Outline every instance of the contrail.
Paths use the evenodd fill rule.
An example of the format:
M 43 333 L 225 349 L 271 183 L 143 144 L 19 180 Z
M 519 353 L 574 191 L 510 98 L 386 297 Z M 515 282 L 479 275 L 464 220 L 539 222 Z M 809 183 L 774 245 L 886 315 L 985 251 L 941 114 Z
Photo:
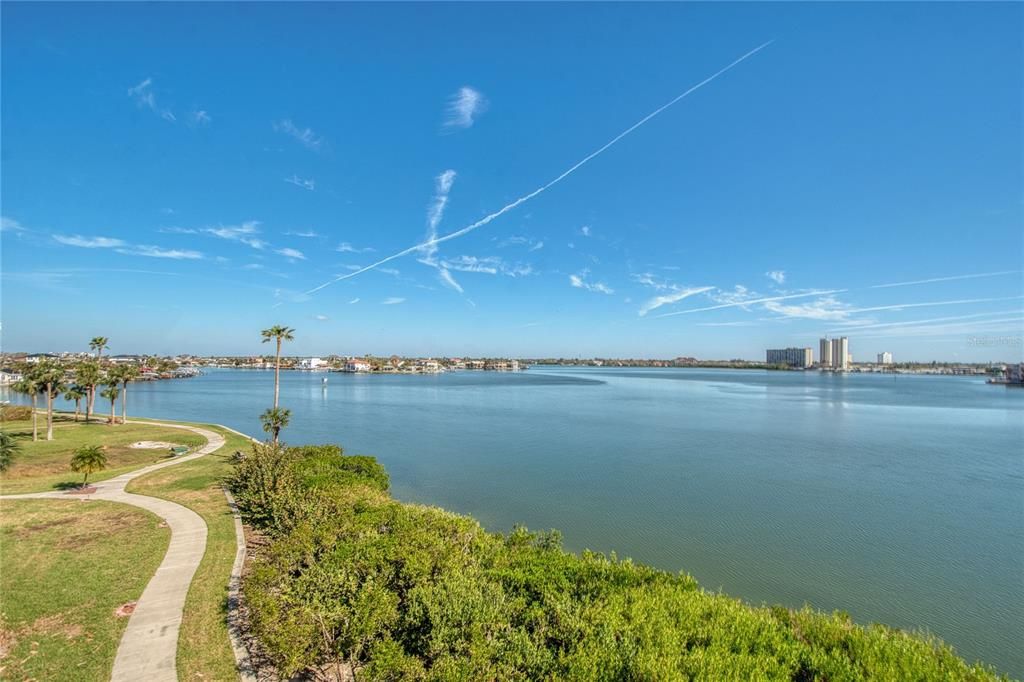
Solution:
M 769 302 L 814 296 L 826 295 L 847 292 L 849 289 L 834 289 L 830 290 L 820 290 L 803 293 L 737 301 L 706 307 L 693 309 L 689 309 L 662 314 L 655 316 L 659 318 L 726 308 L 759 304 Z
M 895 304 L 855 309 L 850 309 L 843 312 L 852 314 L 857 313 L 891 310 L 901 310 L 907 308 L 927 307 L 951 305 L 989 302 L 1022 299 L 1024 296 L 1012 296 L 1006 297 L 967 299 L 932 302 L 924 302 L 904 304 Z
M 535 197 L 563 180 L 587 163 L 617 143 L 623 138 L 690 94 L 719 77 L 775 41 L 768 41 L 741 56 L 729 64 L 698 83 L 641 119 L 555 178 L 537 189 L 517 199 L 498 210 L 463 228 L 442 236 L 433 238 L 386 257 L 361 269 L 338 276 L 304 293 L 312 294 L 336 282 L 351 278 L 384 264 L 428 247 L 458 238 L 479 228 Z
M 929 283 L 970 279 L 992 277 L 1020 273 L 1020 270 L 1011 270 L 1009 271 L 1002 271 L 985 273 L 962 275 L 935 278 L 913 281 L 874 285 L 867 288 L 886 288 L 915 285 Z

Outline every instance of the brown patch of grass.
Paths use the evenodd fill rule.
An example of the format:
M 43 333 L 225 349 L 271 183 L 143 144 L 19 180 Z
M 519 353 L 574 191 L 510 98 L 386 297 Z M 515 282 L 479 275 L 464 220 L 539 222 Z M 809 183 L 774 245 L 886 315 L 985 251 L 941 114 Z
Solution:
M 3 607 L 0 622 L 0 651 L 6 652 L 0 667 L 0 678 L 15 680 L 109 680 L 116 649 L 127 620 L 113 616 L 117 606 L 139 598 L 166 551 L 170 532 L 156 527 L 159 519 L 146 511 L 110 502 L 52 499 L 46 500 L 3 500 L 0 512 L 0 541 L 3 547 L 3 563 L 0 578 Z
M 84 635 L 84 628 L 79 624 L 66 622 L 61 614 L 42 616 L 18 632 L 22 637 L 41 636 L 61 636 L 68 640 Z

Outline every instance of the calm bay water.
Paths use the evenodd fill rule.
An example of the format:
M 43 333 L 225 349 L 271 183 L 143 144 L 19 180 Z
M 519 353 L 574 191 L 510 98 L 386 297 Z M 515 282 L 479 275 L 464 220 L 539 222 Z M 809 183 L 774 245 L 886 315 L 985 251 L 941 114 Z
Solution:
M 750 601 L 846 610 L 859 622 L 880 622 L 907 629 L 926 629 L 954 645 L 967 659 L 981 659 L 1018 678 L 1024 673 L 1024 391 L 989 386 L 974 378 L 852 375 L 714 370 L 549 368 L 515 374 L 466 372 L 429 376 L 380 376 L 282 372 L 282 403 L 294 413 L 285 439 L 292 443 L 340 442 L 349 454 L 375 454 L 391 473 L 394 496 L 473 515 L 489 529 L 504 531 L 518 523 L 535 529 L 560 528 L 567 548 L 610 551 L 672 571 L 687 571 L 707 587 Z M 214 370 L 194 379 L 132 385 L 129 395 L 130 415 L 217 422 L 259 436 L 258 414 L 272 401 L 272 371 Z

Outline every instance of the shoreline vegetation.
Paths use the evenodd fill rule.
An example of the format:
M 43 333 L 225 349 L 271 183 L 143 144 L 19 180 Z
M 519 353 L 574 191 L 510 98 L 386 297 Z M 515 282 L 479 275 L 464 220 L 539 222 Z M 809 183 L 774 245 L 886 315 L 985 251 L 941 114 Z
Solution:
M 520 527 L 505 535 L 485 531 L 474 519 L 437 508 L 399 502 L 390 497 L 387 471 L 372 457 L 347 455 L 334 445 L 290 447 L 263 442 L 239 458 L 228 482 L 246 521 L 265 539 L 257 556 L 250 556 L 243 591 L 251 628 L 264 655 L 283 677 L 308 673 L 319 679 L 415 680 L 503 679 L 566 679 L 989 680 L 1004 679 L 990 665 L 967 663 L 939 639 L 879 625 L 857 626 L 847 614 L 754 605 L 702 589 L 693 578 L 589 551 L 578 555 L 562 550 L 559 532 L 532 532 Z

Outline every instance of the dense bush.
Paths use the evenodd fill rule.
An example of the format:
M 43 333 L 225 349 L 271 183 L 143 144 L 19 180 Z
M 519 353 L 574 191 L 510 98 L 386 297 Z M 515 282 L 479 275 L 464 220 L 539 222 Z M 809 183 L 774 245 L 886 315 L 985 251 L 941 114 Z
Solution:
M 273 538 L 264 555 L 256 560 L 243 586 L 253 629 L 280 672 L 287 676 L 306 670 L 323 677 L 386 680 L 683 680 L 897 680 L 979 680 L 996 678 L 988 669 L 968 665 L 941 643 L 880 626 L 858 627 L 844 615 L 749 606 L 725 596 L 702 591 L 693 579 L 590 552 L 577 555 L 562 551 L 558 533 L 532 533 L 520 528 L 505 536 L 485 532 L 474 520 L 434 508 L 398 503 L 387 495 L 387 473 L 370 457 L 348 457 L 337 447 L 275 448 L 262 446 L 238 465 L 232 484 L 245 515 Z
M 0 406 L 0 420 L 5 421 L 18 421 L 27 420 L 32 417 L 32 407 L 25 405 L 12 405 L 8 404 Z

